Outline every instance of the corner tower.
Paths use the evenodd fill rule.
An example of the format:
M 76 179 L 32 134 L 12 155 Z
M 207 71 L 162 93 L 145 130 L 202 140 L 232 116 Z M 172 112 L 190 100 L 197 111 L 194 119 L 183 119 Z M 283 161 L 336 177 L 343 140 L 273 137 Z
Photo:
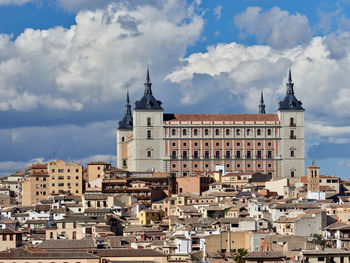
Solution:
M 149 69 L 147 69 L 145 88 L 143 97 L 138 101 L 135 102 L 135 108 L 133 112 L 134 120 L 133 133 L 134 147 L 134 153 L 133 166 L 135 171 L 151 171 L 162 172 L 163 170 L 164 145 L 163 134 L 163 114 L 164 110 L 161 106 L 162 102 L 155 99 L 152 93 L 152 83 L 150 82 Z
M 117 167 L 121 169 L 132 169 L 132 151 L 130 146 L 132 142 L 131 138 L 133 133 L 133 120 L 131 111 L 131 107 L 129 97 L 129 93 L 127 92 L 124 115 L 122 119 L 118 124 L 117 135 Z
M 281 167 L 282 171 L 282 177 L 300 177 L 305 175 L 305 161 L 304 138 L 304 109 L 302 106 L 302 102 L 297 99 L 294 94 L 294 84 L 292 81 L 291 70 L 289 70 L 289 75 L 287 85 L 287 91 L 284 99 L 279 103 L 279 107 L 277 111 L 281 126 L 280 132 L 281 144 L 281 148 L 280 150 L 282 157 Z

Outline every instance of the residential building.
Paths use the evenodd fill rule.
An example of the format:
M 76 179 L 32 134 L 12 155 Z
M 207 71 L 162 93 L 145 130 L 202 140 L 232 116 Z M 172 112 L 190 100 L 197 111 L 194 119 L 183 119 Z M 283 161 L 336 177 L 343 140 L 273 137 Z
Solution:
M 42 200 L 49 198 L 49 175 L 47 171 L 47 164 L 34 164 L 26 168 L 26 174 L 22 183 L 22 205 L 31 205 L 37 203 Z
M 180 176 L 182 177 L 176 177 L 176 189 L 178 190 L 175 192 L 180 194 L 187 193 L 192 193 L 196 195 L 201 195 L 202 193 L 203 192 L 208 190 L 209 188 L 209 177 L 201 176 L 184 176 L 186 177 Z
M 73 162 L 67 163 L 61 159 L 57 161 L 50 161 L 48 164 L 48 171 L 50 178 L 49 191 L 51 195 L 66 194 L 70 194 L 80 196 L 82 195 L 82 181 L 83 167 L 80 165 Z

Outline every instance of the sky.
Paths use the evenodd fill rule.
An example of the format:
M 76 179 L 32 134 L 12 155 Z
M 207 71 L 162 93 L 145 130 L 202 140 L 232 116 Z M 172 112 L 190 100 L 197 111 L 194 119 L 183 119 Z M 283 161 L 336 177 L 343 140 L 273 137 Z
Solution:
M 153 92 L 156 98 L 162 101 L 165 112 L 190 113 L 257 113 L 261 90 L 263 91 L 268 113 L 274 113 L 285 93 L 288 68 L 292 69 L 296 97 L 304 103 L 305 117 L 306 166 L 313 162 L 320 166 L 322 174 L 334 174 L 345 179 L 350 178 L 350 0 L 327 1 L 217 0 L 147 0 L 0 0 L 0 176 L 7 175 L 32 163 L 43 162 L 53 159 L 73 160 L 82 164 L 95 160 L 116 161 L 115 129 L 123 114 L 126 91 L 129 90 L 132 102 L 142 97 L 147 64 L 150 69 Z

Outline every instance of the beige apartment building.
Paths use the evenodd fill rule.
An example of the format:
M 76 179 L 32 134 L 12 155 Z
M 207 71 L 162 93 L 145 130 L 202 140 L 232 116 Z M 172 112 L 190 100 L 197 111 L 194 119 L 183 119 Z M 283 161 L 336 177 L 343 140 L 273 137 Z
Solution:
M 34 164 L 26 168 L 26 173 L 25 178 L 22 182 L 22 205 L 31 205 L 43 199 L 47 199 L 49 195 L 49 175 L 47 171 L 47 164 Z
M 85 188 L 101 188 L 102 184 L 102 180 L 104 177 L 105 171 L 111 168 L 111 164 L 106 162 L 101 161 L 99 162 L 91 162 L 87 164 L 87 187 Z
M 50 195 L 66 194 L 70 194 L 80 196 L 82 195 L 82 181 L 83 167 L 80 165 L 73 162 L 67 163 L 61 159 L 57 161 L 50 161 L 48 164 L 48 171 L 50 179 L 49 190 Z

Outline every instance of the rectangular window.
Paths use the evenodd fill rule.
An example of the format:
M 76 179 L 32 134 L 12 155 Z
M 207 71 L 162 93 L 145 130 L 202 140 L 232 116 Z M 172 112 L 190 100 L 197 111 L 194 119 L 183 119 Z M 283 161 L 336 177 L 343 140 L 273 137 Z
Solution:
M 196 149 L 196 151 L 194 151 L 193 156 L 194 159 L 198 159 L 199 157 L 199 153 Z
M 152 151 L 148 150 L 147 153 L 147 157 L 152 157 Z
M 152 137 L 151 130 L 147 130 L 147 139 L 153 138 Z
M 241 157 L 241 151 L 237 150 L 239 151 L 236 151 L 236 159 L 240 159 Z
M 294 119 L 292 116 L 290 119 L 290 125 L 291 127 L 295 127 L 296 125 L 294 121 Z
M 272 159 L 272 152 L 270 149 L 267 153 L 267 157 L 268 159 Z
M 290 139 L 296 139 L 295 131 L 294 130 L 290 130 Z
M 171 159 L 172 157 L 172 159 L 176 159 L 177 157 L 177 152 L 176 151 L 172 151 Z
M 127 161 L 125 160 L 123 160 L 123 167 L 127 167 Z M 77 179 L 78 179 L 78 178 L 77 177 Z
M 187 151 L 183 151 L 183 156 L 182 154 L 183 159 L 187 159 L 188 158 Z
M 247 152 L 246 158 L 249 159 L 251 158 L 251 151 L 249 149 Z
M 204 158 L 209 159 L 209 151 L 207 150 L 203 153 L 205 153 L 204 156 Z
M 291 150 L 290 152 L 290 156 L 293 157 L 295 156 L 295 154 L 294 150 Z
M 261 159 L 262 157 L 262 151 L 258 150 L 257 153 L 257 159 Z
M 227 150 L 225 154 L 225 158 L 227 158 L 227 159 L 231 158 L 231 151 Z
M 58 169 L 59 174 L 60 173 L 63 173 L 64 171 L 64 169 Z
M 215 151 L 215 158 L 219 159 L 220 157 L 220 151 Z
M 147 126 L 151 126 L 151 118 L 147 118 Z

